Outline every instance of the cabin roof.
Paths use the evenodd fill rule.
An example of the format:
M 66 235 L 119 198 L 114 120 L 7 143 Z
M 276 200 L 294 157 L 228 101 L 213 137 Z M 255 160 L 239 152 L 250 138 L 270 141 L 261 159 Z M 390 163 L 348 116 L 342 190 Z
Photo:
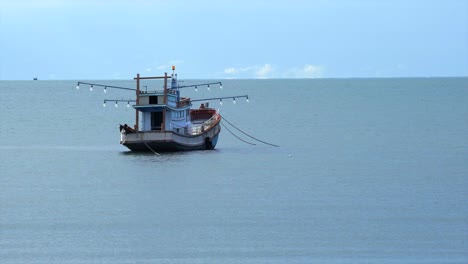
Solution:
M 142 92 L 141 90 L 139 96 L 147 96 L 160 95 L 164 95 L 164 91 L 163 90 L 159 91 L 160 90 L 156 91 L 144 91 Z
M 162 104 L 156 105 L 152 104 L 150 105 L 134 105 L 133 108 L 139 111 L 144 112 L 159 112 L 163 110 L 163 109 L 167 109 L 171 111 L 177 111 L 186 110 L 190 108 L 192 104 L 181 107 L 172 107 L 168 105 Z

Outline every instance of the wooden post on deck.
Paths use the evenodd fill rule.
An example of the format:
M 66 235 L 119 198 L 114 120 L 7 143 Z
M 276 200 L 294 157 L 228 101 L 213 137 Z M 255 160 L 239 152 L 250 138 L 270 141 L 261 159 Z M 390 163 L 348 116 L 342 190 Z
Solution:
M 167 106 L 167 76 L 167 72 L 165 72 L 164 77 L 164 100 L 163 104 Z M 164 108 L 163 111 L 163 117 L 162 121 L 161 130 L 163 131 L 167 130 L 165 128 L 165 124 L 166 108 Z
M 136 105 L 139 105 L 139 101 L 140 85 L 140 74 L 137 74 L 136 81 L 137 81 L 136 86 Z M 139 121 L 139 114 L 137 109 L 135 109 L 136 113 L 136 122 L 135 127 L 134 125 L 136 131 L 138 131 Z

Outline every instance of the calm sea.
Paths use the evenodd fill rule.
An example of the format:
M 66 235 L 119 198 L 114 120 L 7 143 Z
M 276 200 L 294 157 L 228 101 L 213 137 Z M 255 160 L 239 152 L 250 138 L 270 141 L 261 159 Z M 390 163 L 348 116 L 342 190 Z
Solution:
M 189 97 L 196 98 L 249 94 L 250 104 L 239 98 L 236 105 L 225 99 L 222 107 L 216 101 L 211 103 L 233 124 L 257 138 L 281 146 L 277 148 L 262 144 L 246 145 L 223 129 L 216 150 L 155 155 L 130 153 L 119 144 L 119 124 L 133 124 L 135 113 L 123 103 L 101 107 L 104 99 L 131 99 L 135 94 L 113 89 L 106 94 L 97 86 L 91 93 L 85 85 L 76 91 L 76 81 L 0 81 L 0 263 L 468 263 L 468 78 L 417 78 L 404 79 L 223 80 L 223 90 L 215 87 L 184 91 Z M 132 81 L 94 81 L 100 83 L 134 88 Z M 159 84 L 147 83 L 148 89 L 160 88 Z

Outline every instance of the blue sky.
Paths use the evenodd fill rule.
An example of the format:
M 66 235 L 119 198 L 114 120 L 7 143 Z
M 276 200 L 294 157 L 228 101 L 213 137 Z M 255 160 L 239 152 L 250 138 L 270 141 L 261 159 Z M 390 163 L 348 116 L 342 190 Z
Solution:
M 308 0 L 271 1 L 261 0 L 192 1 L 96 0 L 0 0 L 0 80 L 31 79 L 36 76 L 40 79 L 130 79 L 137 73 L 144 75 L 159 75 L 175 64 L 181 78 L 315 78 L 468 76 L 468 1 L 464 0 Z

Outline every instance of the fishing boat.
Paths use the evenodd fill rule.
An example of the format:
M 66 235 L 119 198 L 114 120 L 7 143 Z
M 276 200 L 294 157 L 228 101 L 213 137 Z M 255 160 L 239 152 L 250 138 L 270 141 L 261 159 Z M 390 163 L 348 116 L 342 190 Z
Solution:
M 216 82 L 188 85 L 179 85 L 175 71 L 175 66 L 173 66 L 171 76 L 166 73 L 162 76 L 152 77 L 141 77 L 138 73 L 136 77 L 136 89 L 97 84 L 78 82 L 77 90 L 80 84 L 90 85 L 90 91 L 95 86 L 103 86 L 105 91 L 110 88 L 133 90 L 136 92 L 136 100 L 105 99 L 104 106 L 109 102 L 115 102 L 116 106 L 118 102 L 127 102 L 128 107 L 131 101 L 136 103 L 132 106 L 136 110 L 135 119 L 135 125 L 132 127 L 126 124 L 120 126 L 120 143 L 132 151 L 145 151 L 162 152 L 196 150 L 211 150 L 215 148 L 221 131 L 220 122 L 222 118 L 218 110 L 209 107 L 209 101 L 218 100 L 222 103 L 222 99 L 230 98 L 234 99 L 243 97 L 248 100 L 248 95 L 198 99 L 192 99 L 188 97 L 182 97 L 180 92 L 184 88 L 205 86 L 218 85 L 222 88 L 222 82 Z M 141 91 L 141 80 L 163 79 L 163 90 Z M 193 102 L 202 102 L 197 108 L 193 108 Z M 167 85 L 170 78 L 171 84 Z

